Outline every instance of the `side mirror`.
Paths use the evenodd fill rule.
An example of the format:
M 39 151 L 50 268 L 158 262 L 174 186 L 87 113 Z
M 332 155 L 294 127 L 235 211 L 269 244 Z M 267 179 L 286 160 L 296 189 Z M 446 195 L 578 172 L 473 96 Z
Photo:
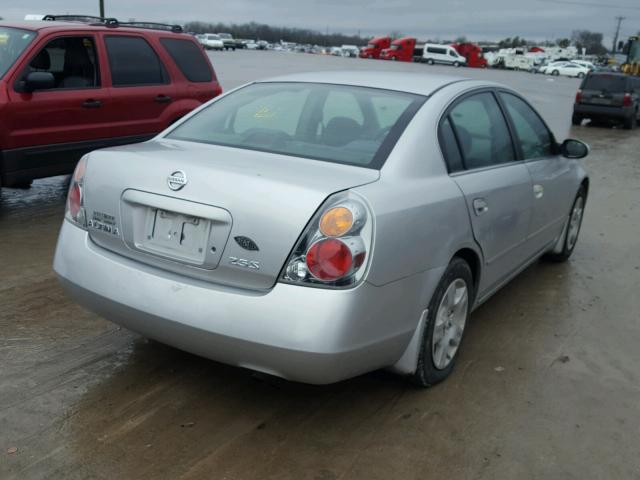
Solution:
M 572 159 L 580 159 L 586 157 L 589 153 L 590 149 L 588 145 L 583 142 L 579 140 L 573 139 L 567 139 L 560 145 L 560 151 L 561 155 L 567 158 Z
M 24 91 L 29 93 L 38 90 L 45 90 L 55 88 L 55 79 L 52 73 L 48 72 L 30 72 L 26 77 L 23 84 Z

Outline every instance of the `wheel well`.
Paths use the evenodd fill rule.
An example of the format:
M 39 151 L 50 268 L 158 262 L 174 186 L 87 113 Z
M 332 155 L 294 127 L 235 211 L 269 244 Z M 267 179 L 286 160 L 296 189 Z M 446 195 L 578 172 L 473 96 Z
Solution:
M 474 290 L 476 294 L 479 283 L 481 265 L 480 263 L 480 259 L 476 252 L 471 249 L 467 248 L 463 248 L 455 253 L 454 257 L 459 257 L 466 261 L 471 269 L 474 283 Z

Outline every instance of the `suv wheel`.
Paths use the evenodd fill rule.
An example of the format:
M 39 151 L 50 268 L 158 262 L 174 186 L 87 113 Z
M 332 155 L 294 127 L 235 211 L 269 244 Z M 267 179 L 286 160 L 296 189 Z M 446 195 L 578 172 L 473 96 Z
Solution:
M 632 130 L 636 128 L 637 124 L 637 115 L 635 112 L 633 115 L 626 119 L 625 118 L 624 124 L 624 128 L 630 130 Z
M 572 116 L 572 125 L 577 126 L 581 125 L 582 121 L 583 120 L 581 116 L 574 113 Z
M 413 382 L 423 387 L 428 387 L 436 384 L 448 377 L 453 370 L 458 351 L 467 324 L 472 301 L 474 297 L 472 272 L 467 262 L 460 258 L 456 257 L 451 262 L 444 273 L 430 301 L 419 355 L 417 368 L 412 378 Z

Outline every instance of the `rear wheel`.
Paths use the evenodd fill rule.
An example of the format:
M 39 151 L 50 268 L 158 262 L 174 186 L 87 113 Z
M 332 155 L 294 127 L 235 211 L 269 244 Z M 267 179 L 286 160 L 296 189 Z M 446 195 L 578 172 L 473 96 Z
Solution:
M 630 130 L 635 129 L 637 126 L 637 115 L 635 112 L 633 115 L 628 118 L 625 119 L 624 124 L 624 128 Z
M 434 385 L 448 377 L 453 370 L 459 347 L 461 343 L 468 320 L 471 303 L 474 297 L 472 271 L 465 260 L 455 257 L 445 271 L 430 301 L 416 371 L 412 377 L 412 381 L 420 386 L 427 387 Z
M 585 77 L 585 74 L 581 72 L 580 72 L 576 75 L 578 76 L 576 77 L 581 79 Z
M 433 65 L 434 64 L 434 60 L 432 59 L 427 59 L 426 63 L 430 65 Z
M 568 217 L 567 222 L 563 236 L 561 247 L 559 250 L 553 251 L 544 256 L 548 259 L 557 262 L 563 262 L 569 259 L 572 254 L 578 239 L 581 227 L 586 201 L 586 191 L 584 187 L 581 187 L 577 194 Z
M 572 116 L 572 125 L 577 126 L 581 125 L 583 119 L 581 116 L 574 113 Z

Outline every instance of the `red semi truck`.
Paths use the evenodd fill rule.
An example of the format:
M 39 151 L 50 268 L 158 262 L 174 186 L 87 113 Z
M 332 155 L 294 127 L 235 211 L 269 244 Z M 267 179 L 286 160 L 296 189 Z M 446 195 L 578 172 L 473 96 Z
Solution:
M 381 51 L 380 58 L 386 60 L 390 60 L 412 62 L 414 58 L 414 52 L 416 45 L 416 39 L 412 37 L 404 37 L 399 39 L 394 40 L 389 47 Z
M 463 43 L 455 44 L 455 43 L 451 45 L 458 53 L 467 59 L 467 66 L 477 68 L 487 68 L 487 61 L 484 57 L 480 46 L 470 43 Z
M 360 57 L 362 58 L 379 59 L 382 51 L 389 48 L 391 45 L 391 37 L 375 37 L 369 41 L 367 46 L 360 51 Z

